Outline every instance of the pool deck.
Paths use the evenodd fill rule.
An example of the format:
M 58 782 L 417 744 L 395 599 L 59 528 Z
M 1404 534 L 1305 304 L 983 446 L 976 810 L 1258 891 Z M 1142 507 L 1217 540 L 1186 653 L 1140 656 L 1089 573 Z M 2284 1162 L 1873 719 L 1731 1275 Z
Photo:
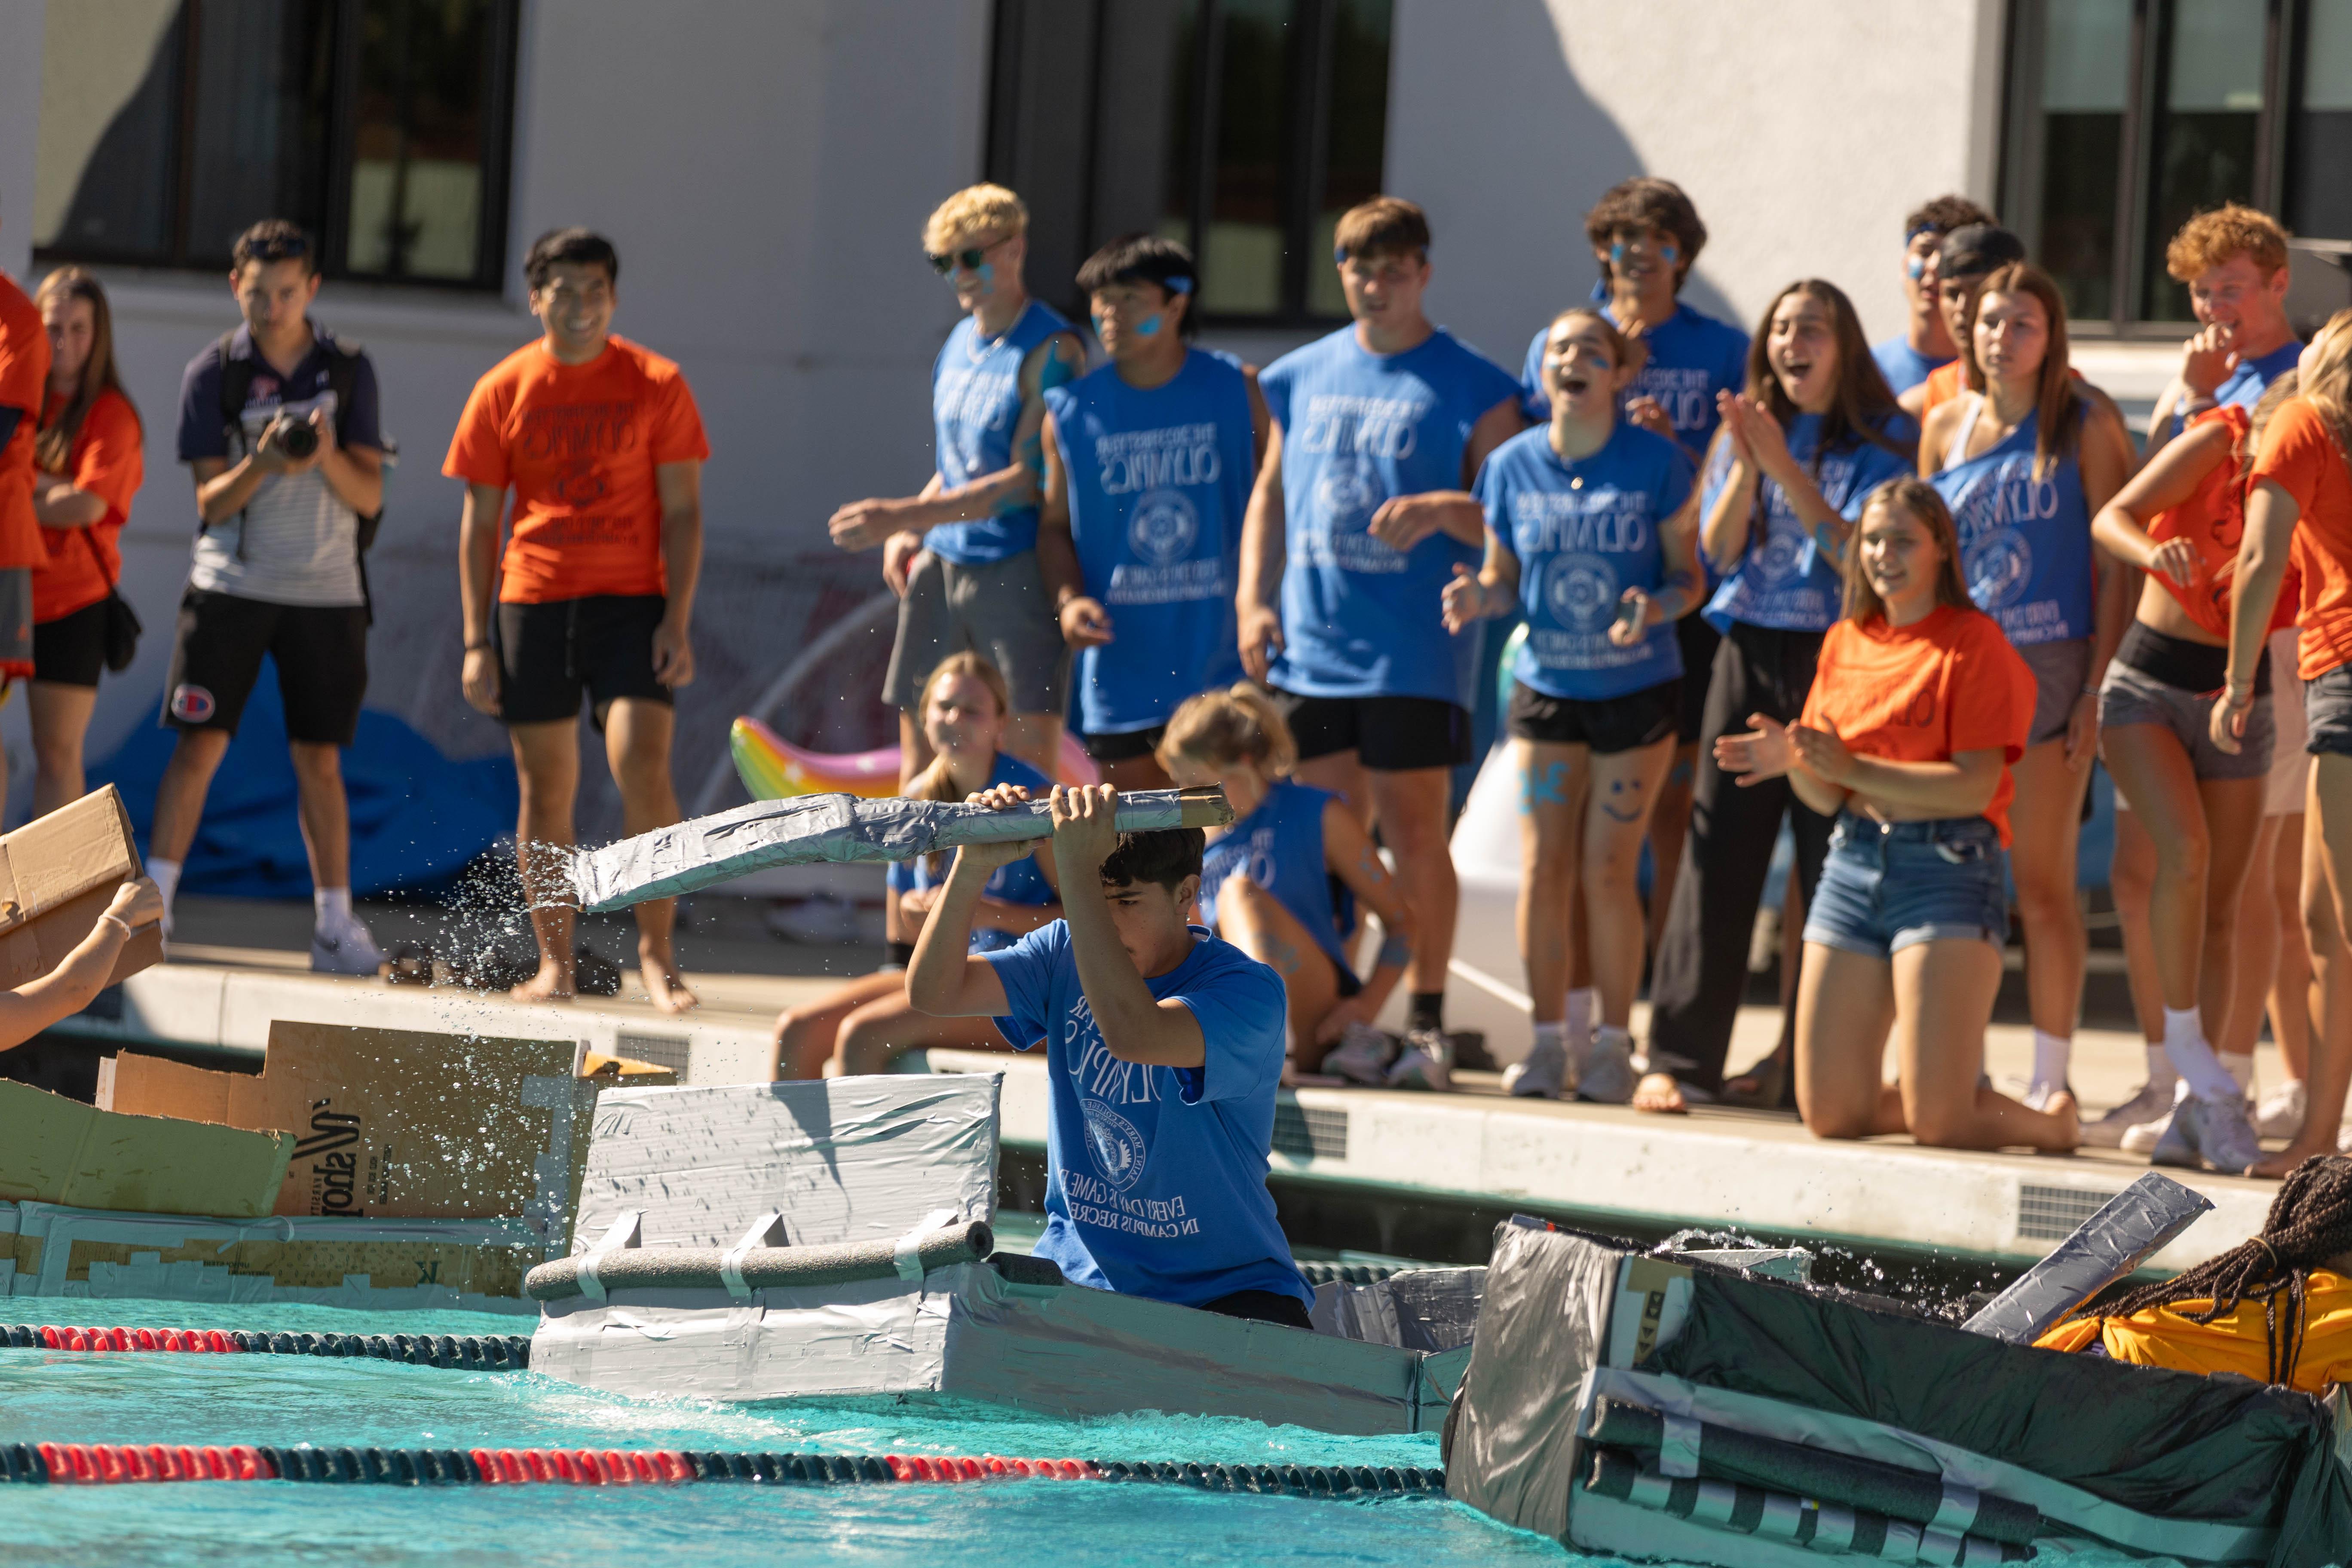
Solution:
M 1791 1117 L 1715 1107 L 1665 1118 L 1613 1107 L 1505 1099 L 1492 1073 L 1461 1072 L 1454 1095 L 1307 1086 L 1284 1095 L 1272 1163 L 1279 1179 L 1444 1202 L 1526 1205 L 1549 1212 L 1657 1224 L 1728 1225 L 1855 1246 L 1894 1246 L 2008 1259 L 2034 1258 L 2147 1168 L 2143 1160 L 2105 1150 L 2063 1157 L 1922 1150 L 1901 1137 L 1832 1144 L 1812 1139 Z M 689 976 L 705 1005 L 685 1016 L 661 1015 L 640 996 L 531 1005 L 468 991 L 311 975 L 282 933 L 239 931 L 277 945 L 182 941 L 168 962 L 124 983 L 118 1005 L 72 1021 L 60 1030 L 97 1046 L 166 1044 L 201 1052 L 258 1055 L 273 1018 L 584 1041 L 593 1048 L 672 1065 L 688 1084 L 745 1082 L 763 1077 L 775 1012 L 828 990 L 838 977 L 696 968 Z M 2216 1208 L 2152 1262 L 2185 1268 L 2258 1230 L 2276 1184 L 2172 1172 L 2211 1199 Z M 1005 1071 L 1003 1137 L 1013 1148 L 1043 1149 L 1046 1121 L 1043 1062 L 1007 1054 L 933 1051 L 930 1069 Z M 2086 1029 L 2077 1036 L 2074 1080 L 2093 1114 L 2130 1096 L 2144 1075 L 2142 1042 L 2115 1029 Z M 1988 1033 L 1988 1068 L 1998 1082 L 2021 1076 L 2032 1047 L 2025 1027 L 1998 1024 Z M 1775 1009 L 1743 1008 L 1730 1058 L 1738 1063 L 1762 1056 L 1778 1031 Z M 854 952 L 803 949 L 783 963 L 846 964 Z M 703 960 L 734 955 L 771 963 L 748 943 L 721 944 Z M 2264 1082 L 2277 1075 L 2276 1054 L 2265 1044 L 2257 1060 Z

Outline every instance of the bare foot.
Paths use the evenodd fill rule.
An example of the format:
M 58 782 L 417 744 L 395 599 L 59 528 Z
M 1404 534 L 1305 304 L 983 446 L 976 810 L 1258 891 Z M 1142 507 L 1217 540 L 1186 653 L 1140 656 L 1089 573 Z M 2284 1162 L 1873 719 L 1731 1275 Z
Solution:
M 2042 1107 L 2043 1113 L 2058 1120 L 2060 1123 L 2058 1139 L 2049 1152 L 2071 1152 L 2081 1143 L 2079 1106 L 2070 1089 L 2061 1089 L 2051 1094 Z
M 2318 1154 L 2332 1154 L 2336 1151 L 2325 1142 L 2314 1147 L 2303 1148 L 2299 1141 L 2282 1152 L 2272 1156 L 2249 1168 L 2245 1174 L 2259 1178 L 2274 1180 L 2283 1179 L 2305 1160 Z
M 1636 1085 L 1632 1102 L 1636 1110 L 1660 1114 L 1687 1114 L 1687 1107 L 1677 1081 L 1671 1074 L 1654 1072 L 1643 1076 Z
M 698 1006 L 698 1000 L 677 974 L 675 963 L 664 956 L 641 955 L 640 974 L 650 1002 L 660 1011 L 672 1014 L 686 1012 Z
M 552 959 L 543 959 L 538 973 L 530 980 L 511 988 L 509 994 L 512 999 L 528 1003 L 573 1000 L 576 994 L 574 975 L 569 967 L 558 965 Z

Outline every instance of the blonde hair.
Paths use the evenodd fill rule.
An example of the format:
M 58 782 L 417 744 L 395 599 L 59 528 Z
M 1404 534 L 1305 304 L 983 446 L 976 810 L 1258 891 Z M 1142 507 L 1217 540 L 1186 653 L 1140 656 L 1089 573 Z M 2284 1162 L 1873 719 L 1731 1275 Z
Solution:
M 968 678 L 978 680 L 990 691 L 1001 720 L 1012 712 L 1008 687 L 1003 676 L 988 659 L 974 651 L 965 650 L 950 655 L 937 665 L 926 679 L 915 706 L 919 728 L 936 689 L 949 679 Z M 903 798 L 936 802 L 960 802 L 964 798 L 953 781 L 947 754 L 940 753 L 908 784 Z M 948 859 L 946 852 L 934 852 L 927 858 L 927 866 L 933 876 L 944 873 Z
M 929 216 L 923 227 L 922 244 L 928 254 L 944 254 L 959 237 L 991 230 L 1003 230 L 1008 236 L 1025 233 L 1029 219 L 1028 210 L 1020 197 L 1009 188 L 985 182 L 959 191 L 943 201 Z
M 122 384 L 116 356 L 110 310 L 105 291 L 96 276 L 77 265 L 53 270 L 38 285 L 34 303 L 45 311 L 54 301 L 80 300 L 90 306 L 93 321 L 92 343 L 79 383 L 54 423 L 39 428 L 35 447 L 37 467 L 50 473 L 62 473 L 88 415 L 101 396 L 110 390 L 123 399 L 136 423 L 141 423 L 135 405 Z
M 2336 444 L 2338 455 L 2352 468 L 2352 307 L 2338 310 L 2323 325 L 2314 341 L 2322 343 L 2311 375 L 2302 382 L 2298 395 L 2311 405 Z
M 2166 252 L 2167 273 L 2176 280 L 2186 284 L 2206 270 L 2225 264 L 2237 254 L 2245 253 L 2265 278 L 2273 277 L 2288 264 L 2287 234 L 2275 219 L 2255 208 L 2233 202 L 2191 216 L 2169 241 Z
M 2036 456 L 2032 473 L 2037 481 L 2045 478 L 2057 462 L 2072 455 L 2077 446 L 2081 416 L 2087 406 L 2070 371 L 2066 311 L 2063 295 L 2049 275 L 2034 266 L 2022 262 L 2008 264 L 1990 274 L 1978 292 L 1976 310 L 1962 354 L 1968 385 L 1980 394 L 1987 390 L 1987 379 L 1979 362 L 1974 341 L 1974 321 L 1981 319 L 1984 300 L 1995 294 L 2021 295 L 2034 299 L 2044 311 L 2049 338 L 2046 352 L 2038 374 Z
M 1960 554 L 1955 521 L 1942 495 L 1927 480 L 1911 475 L 1887 480 L 1870 492 L 1864 504 L 1861 519 L 1848 549 L 1843 574 L 1846 619 L 1861 625 L 1886 614 L 1885 605 L 1864 569 L 1861 531 L 1874 510 L 1904 511 L 1925 526 L 1943 557 L 1937 571 L 1936 597 L 1937 604 L 1972 611 L 1975 606 L 1961 575 Z
M 1286 777 L 1297 764 L 1297 746 L 1283 715 L 1263 689 L 1244 680 L 1221 691 L 1202 692 L 1183 701 L 1170 721 L 1155 753 L 1164 768 L 1178 759 L 1190 758 L 1218 766 L 1247 762 L 1271 777 Z

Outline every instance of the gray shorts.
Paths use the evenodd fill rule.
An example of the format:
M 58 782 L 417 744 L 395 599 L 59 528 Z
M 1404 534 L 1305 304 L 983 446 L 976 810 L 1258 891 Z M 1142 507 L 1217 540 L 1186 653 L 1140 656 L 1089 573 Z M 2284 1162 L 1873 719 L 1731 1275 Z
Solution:
M 2197 780 L 2265 777 L 2270 773 L 2274 735 L 2273 696 L 2267 693 L 2256 697 L 2248 716 L 2240 752 L 2233 755 L 2213 745 L 2208 725 L 2215 694 L 2192 692 L 2169 684 L 2118 660 L 2111 660 L 2099 696 L 2099 719 L 2103 730 L 2138 724 L 2153 725 L 2170 731 L 2189 755 Z
M 2081 638 L 2020 646 L 2016 650 L 2035 676 L 2038 689 L 2028 743 L 2034 746 L 2064 737 L 2074 707 L 2087 682 L 2093 652 L 2092 639 Z
M 2352 666 L 2340 666 L 2303 685 L 2307 726 L 2306 751 L 2313 755 L 2331 754 L 2352 755 Z
M 925 552 L 908 576 L 883 695 L 884 701 L 902 710 L 915 709 L 930 672 L 948 656 L 971 648 L 987 658 L 1005 679 L 1015 713 L 1062 715 L 1069 658 L 1033 551 L 991 563 L 961 567 Z

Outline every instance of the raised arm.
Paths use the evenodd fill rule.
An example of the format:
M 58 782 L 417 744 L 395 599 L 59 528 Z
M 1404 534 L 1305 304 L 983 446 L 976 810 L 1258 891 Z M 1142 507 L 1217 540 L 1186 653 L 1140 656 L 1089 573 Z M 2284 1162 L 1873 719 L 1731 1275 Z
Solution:
M 19 1047 L 47 1028 L 87 1007 L 107 983 L 124 947 L 137 928 L 156 921 L 163 914 L 162 898 L 154 883 L 143 878 L 121 885 L 94 926 L 54 970 L 12 991 L 0 991 L 0 1052 Z
M 1206 1062 L 1205 1036 L 1192 1011 L 1179 999 L 1155 999 L 1120 940 L 1101 880 L 1101 868 L 1118 843 L 1115 817 L 1118 791 L 1108 785 L 1055 787 L 1051 796 L 1055 858 L 1064 879 L 1064 908 L 1079 980 L 1108 1052 L 1120 1060 L 1155 1066 L 1198 1068 Z

